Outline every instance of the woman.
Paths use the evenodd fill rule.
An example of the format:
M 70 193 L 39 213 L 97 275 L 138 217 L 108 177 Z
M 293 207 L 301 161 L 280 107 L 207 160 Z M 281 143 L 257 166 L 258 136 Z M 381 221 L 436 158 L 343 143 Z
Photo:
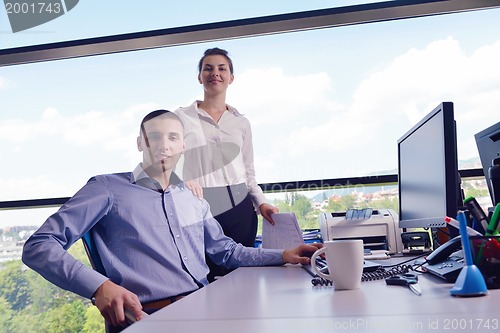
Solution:
M 225 103 L 227 87 L 234 81 L 233 64 L 227 51 L 217 48 L 207 49 L 198 64 L 198 80 L 204 89 L 204 99 L 195 101 L 192 105 L 175 111 L 182 120 L 184 125 L 186 149 L 183 170 L 183 177 L 189 185 L 190 180 L 203 186 L 203 195 L 210 205 L 212 214 L 220 223 L 225 234 L 246 246 L 254 246 L 258 223 L 256 209 L 268 222 L 273 223 L 271 214 L 278 212 L 278 208 L 268 203 L 261 189 L 256 182 L 253 160 L 253 151 L 251 127 L 249 121 L 233 107 Z M 210 268 L 209 281 L 213 281 L 214 277 L 224 275 L 228 271 L 214 265 L 207 259 Z

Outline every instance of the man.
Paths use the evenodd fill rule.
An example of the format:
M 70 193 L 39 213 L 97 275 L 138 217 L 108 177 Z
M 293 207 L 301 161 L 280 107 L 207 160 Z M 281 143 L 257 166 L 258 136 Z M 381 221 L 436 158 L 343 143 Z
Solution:
M 218 222 L 212 217 L 208 203 L 194 195 L 172 171 L 184 149 L 182 121 L 173 113 L 165 110 L 158 110 L 150 113 L 143 119 L 137 143 L 138 150 L 143 153 L 143 161 L 131 172 L 95 176 L 40 227 L 26 242 L 23 252 L 24 263 L 58 286 L 88 298 L 92 298 L 105 319 L 114 326 L 122 326 L 126 324 L 124 309 L 131 311 L 138 320 L 142 319 L 142 309 L 151 312 L 179 298 L 208 284 L 207 278 L 208 268 L 205 261 L 205 252 L 216 263 L 231 268 L 242 266 L 277 265 L 285 263 L 310 263 L 309 257 L 320 245 L 302 245 L 294 249 L 284 250 L 259 249 L 242 246 L 224 235 Z M 103 276 L 73 258 L 66 250 L 90 229 L 107 275 Z

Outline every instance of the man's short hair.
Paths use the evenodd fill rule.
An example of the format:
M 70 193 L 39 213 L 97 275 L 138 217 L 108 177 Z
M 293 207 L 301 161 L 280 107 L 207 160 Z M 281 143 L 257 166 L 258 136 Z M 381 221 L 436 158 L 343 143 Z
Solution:
M 148 121 L 157 117 L 163 117 L 176 120 L 180 122 L 182 126 L 183 125 L 181 120 L 177 114 L 168 110 L 163 109 L 159 109 L 151 112 L 144 117 L 141 122 L 140 127 L 140 135 L 146 136 L 145 135 L 144 124 Z

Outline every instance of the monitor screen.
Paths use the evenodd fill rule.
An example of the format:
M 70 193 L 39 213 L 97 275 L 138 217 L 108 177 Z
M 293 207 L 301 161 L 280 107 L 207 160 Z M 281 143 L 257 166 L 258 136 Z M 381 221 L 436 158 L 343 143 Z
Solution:
M 454 120 L 453 103 L 449 102 L 443 102 L 420 121 L 398 140 L 398 177 L 399 199 L 399 228 L 432 228 L 445 226 L 444 216 L 456 217 L 460 197 L 456 136 L 456 125 Z
M 489 191 L 493 206 L 498 203 L 493 196 L 494 191 L 492 189 L 492 185 L 488 178 L 488 171 L 494 159 L 500 157 L 500 122 L 499 122 L 491 126 L 476 134 L 475 138 L 478 149 L 483 171 L 487 181 Z M 495 188 L 495 194 L 497 198 L 500 196 L 496 192 L 500 190 Z

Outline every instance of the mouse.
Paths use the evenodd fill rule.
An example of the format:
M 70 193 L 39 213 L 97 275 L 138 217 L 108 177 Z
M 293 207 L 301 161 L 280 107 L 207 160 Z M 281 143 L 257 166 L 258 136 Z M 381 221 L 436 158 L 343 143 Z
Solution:
M 453 253 L 457 251 L 461 248 L 461 237 L 462 236 L 458 235 L 439 247 L 426 257 L 426 261 L 429 265 L 433 265 L 441 262 L 445 260 Z

